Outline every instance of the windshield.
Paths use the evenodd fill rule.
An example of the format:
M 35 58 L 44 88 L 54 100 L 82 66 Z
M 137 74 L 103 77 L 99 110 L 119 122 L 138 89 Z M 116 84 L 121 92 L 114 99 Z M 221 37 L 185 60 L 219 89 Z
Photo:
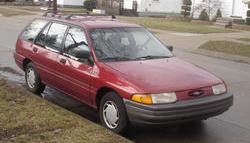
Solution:
M 130 28 L 126 27 L 126 28 L 122 27 L 124 28 L 112 28 L 96 29 L 92 30 L 91 34 L 91 38 L 93 41 L 94 50 L 98 60 L 105 61 L 111 60 L 113 61 L 140 60 L 145 59 L 168 58 L 173 56 L 171 52 L 156 38 L 147 30 L 144 28 Z

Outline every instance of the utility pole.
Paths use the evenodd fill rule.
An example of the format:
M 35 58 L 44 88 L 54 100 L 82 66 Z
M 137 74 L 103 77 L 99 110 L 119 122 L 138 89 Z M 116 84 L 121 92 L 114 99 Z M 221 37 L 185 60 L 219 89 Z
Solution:
M 196 4 L 195 0 L 193 0 L 192 5 L 193 3 L 192 14 L 192 18 L 194 18 L 195 8 L 195 4 Z
M 57 0 L 53 0 L 53 13 L 56 14 L 57 14 Z
M 233 0 L 232 7 L 232 16 L 234 16 L 235 8 L 235 0 Z

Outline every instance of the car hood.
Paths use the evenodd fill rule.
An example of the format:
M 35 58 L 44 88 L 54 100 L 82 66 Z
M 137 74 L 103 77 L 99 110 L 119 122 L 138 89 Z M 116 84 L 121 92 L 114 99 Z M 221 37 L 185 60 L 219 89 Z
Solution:
M 114 70 L 118 71 L 118 75 L 119 74 L 128 81 L 132 83 L 142 90 L 145 93 L 153 93 L 174 92 L 200 88 L 210 86 L 224 82 L 212 74 L 194 65 L 187 62 L 181 60 L 175 57 L 172 58 L 164 59 L 158 59 L 139 61 L 106 62 L 105 64 Z

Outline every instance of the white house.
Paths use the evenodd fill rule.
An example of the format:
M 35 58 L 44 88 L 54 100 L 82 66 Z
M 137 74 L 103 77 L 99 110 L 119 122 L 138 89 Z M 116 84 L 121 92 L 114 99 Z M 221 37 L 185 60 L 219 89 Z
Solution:
M 57 0 L 58 4 L 58 5 L 67 6 L 83 6 L 83 2 L 86 0 Z
M 83 2 L 86 0 L 57 0 L 57 4 L 61 6 L 83 6 Z M 34 2 L 37 2 L 41 0 L 39 0 L 34 0 Z M 45 0 L 45 1 L 49 1 L 50 0 Z M 52 1 L 54 0 L 51 0 Z
M 157 15 L 176 14 L 181 14 L 182 0 L 136 0 L 138 4 L 137 10 L 140 16 L 141 15 Z M 246 2 L 250 2 L 250 0 L 217 0 L 220 1 L 220 8 L 222 12 L 223 17 L 237 16 L 238 17 L 246 18 L 246 13 L 248 9 L 248 4 L 247 6 Z M 196 10 L 197 8 L 195 7 L 198 7 L 203 4 L 206 0 L 192 0 L 193 4 L 192 8 L 194 9 L 194 17 L 198 17 L 202 9 Z M 132 5 L 134 0 L 124 0 L 124 8 L 127 9 L 132 9 Z
M 219 7 L 222 12 L 222 16 L 225 17 L 232 17 L 230 16 L 236 17 L 240 17 L 245 19 L 247 16 L 248 4 L 247 6 L 246 0 L 216 0 L 214 0 L 218 2 L 218 9 Z M 202 9 L 196 10 L 196 8 L 205 3 L 204 0 L 192 0 L 193 3 L 194 17 L 198 17 Z M 214 11 L 212 16 L 214 15 L 216 11 Z
M 180 14 L 182 4 L 182 0 L 137 0 L 137 2 L 138 6 L 137 11 L 139 14 L 140 15 L 160 15 L 168 13 L 169 14 Z M 132 9 L 132 4 L 134 0 L 124 0 L 124 8 L 127 9 Z

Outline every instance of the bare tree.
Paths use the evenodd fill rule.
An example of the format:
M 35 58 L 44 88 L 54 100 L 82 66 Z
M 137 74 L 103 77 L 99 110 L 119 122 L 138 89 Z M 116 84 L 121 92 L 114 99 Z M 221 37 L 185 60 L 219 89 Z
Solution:
M 195 12 L 197 11 L 201 11 L 205 9 L 206 9 L 206 10 L 208 14 L 210 19 L 212 18 L 219 8 L 220 10 L 222 5 L 222 4 L 221 0 L 202 0 L 204 1 L 194 7 L 193 11 Z
M 53 0 L 53 13 L 56 14 L 57 14 L 57 0 Z

